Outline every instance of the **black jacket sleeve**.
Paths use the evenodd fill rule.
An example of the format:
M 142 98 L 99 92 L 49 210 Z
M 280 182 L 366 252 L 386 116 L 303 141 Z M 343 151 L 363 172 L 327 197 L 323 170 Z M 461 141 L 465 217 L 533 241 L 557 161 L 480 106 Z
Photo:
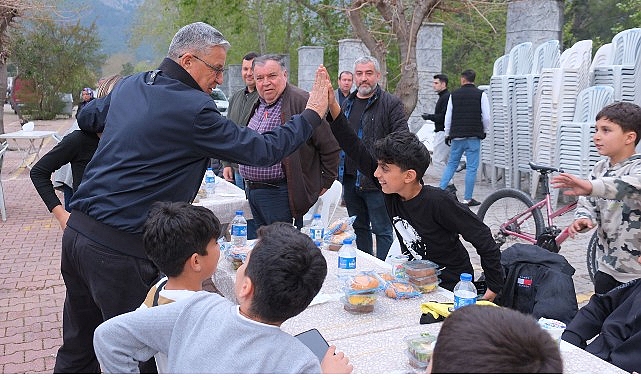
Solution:
M 50 212 L 56 206 L 62 204 L 55 192 L 51 178 L 52 174 L 61 167 L 72 160 L 76 155 L 77 138 L 77 133 L 71 133 L 64 138 L 46 154 L 40 158 L 30 171 L 30 177 L 34 186 Z
M 363 143 L 349 126 L 347 119 L 342 111 L 334 121 L 329 113 L 327 118 L 330 123 L 331 129 L 342 150 L 355 162 L 359 171 L 364 175 L 371 179 L 376 186 L 380 189 L 380 185 L 374 175 L 376 169 L 378 164 L 374 157 L 368 151 Z

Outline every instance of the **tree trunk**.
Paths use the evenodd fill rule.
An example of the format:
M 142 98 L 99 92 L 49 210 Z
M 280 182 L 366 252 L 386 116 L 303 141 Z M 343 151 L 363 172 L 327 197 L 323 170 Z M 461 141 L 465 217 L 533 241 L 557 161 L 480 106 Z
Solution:
M 19 13 L 17 8 L 8 6 L 0 6 L 0 100 L 2 100 L 3 109 L 6 98 L 7 82 L 7 69 L 6 65 L 8 56 L 8 52 L 6 47 L 8 30 L 10 24 L 15 17 L 18 17 Z M 0 134 L 5 133 L 3 118 L 3 111 L 0 115 Z

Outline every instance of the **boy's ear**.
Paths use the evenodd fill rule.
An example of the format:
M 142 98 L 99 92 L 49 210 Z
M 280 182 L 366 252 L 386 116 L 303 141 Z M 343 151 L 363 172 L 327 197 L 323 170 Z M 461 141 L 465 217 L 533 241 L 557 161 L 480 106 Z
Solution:
M 409 169 L 405 171 L 405 181 L 406 183 L 410 183 L 416 181 L 417 177 L 417 174 L 415 170 L 413 169 Z
M 636 144 L 635 143 L 637 137 L 637 133 L 634 131 L 628 131 L 626 135 L 626 143 Z
M 198 253 L 193 253 L 187 261 L 188 264 L 193 272 L 199 272 L 203 269 L 200 262 L 200 258 Z
M 245 299 L 249 299 L 253 297 L 253 290 L 254 292 L 253 284 L 251 280 L 248 276 L 243 276 L 241 283 L 240 289 L 237 295 L 238 300 Z

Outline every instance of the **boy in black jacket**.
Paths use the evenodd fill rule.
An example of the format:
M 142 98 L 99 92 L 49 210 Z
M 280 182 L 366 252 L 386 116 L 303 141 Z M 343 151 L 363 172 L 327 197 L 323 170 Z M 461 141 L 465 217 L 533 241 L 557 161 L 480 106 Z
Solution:
M 441 270 L 440 278 L 442 287 L 452 290 L 458 281 L 461 273 L 474 273 L 468 253 L 459 238 L 459 234 L 474 246 L 481 259 L 481 265 L 485 274 L 488 288 L 482 298 L 492 301 L 503 285 L 503 273 L 500 261 L 500 251 L 494 240 L 488 227 L 467 207 L 461 204 L 445 191 L 435 187 L 423 185 L 421 179 L 431 160 L 427 149 L 414 134 L 408 131 L 396 131 L 375 143 L 375 159 L 368 151 L 363 143 L 350 127 L 332 91 L 330 91 L 330 111 L 332 132 L 347 155 L 356 162 L 359 170 L 363 175 L 371 178 L 384 194 L 386 208 L 398 238 L 403 253 L 410 259 L 428 259 L 438 264 Z
M 594 294 L 587 305 L 580 309 L 576 316 L 567 326 L 562 336 L 562 340 L 581 348 L 608 362 L 630 372 L 641 372 L 641 279 L 636 279 L 619 286 L 605 294 Z M 594 337 L 589 344 L 585 343 Z M 637 259 L 641 265 L 641 257 Z

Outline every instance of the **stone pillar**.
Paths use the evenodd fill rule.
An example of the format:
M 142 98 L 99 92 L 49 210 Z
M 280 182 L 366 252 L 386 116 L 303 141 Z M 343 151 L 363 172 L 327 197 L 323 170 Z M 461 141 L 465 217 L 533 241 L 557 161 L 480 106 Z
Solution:
M 433 113 L 438 96 L 434 91 L 432 87 L 433 76 L 442 72 L 442 46 L 443 30 L 444 24 L 440 23 L 423 23 L 418 32 L 416 51 L 416 57 L 418 76 L 418 94 L 417 105 L 408 120 L 408 124 L 411 131 L 416 133 L 426 122 L 419 116 L 423 113 Z M 457 78 L 449 78 L 450 83 Z
M 347 71 L 354 72 L 354 64 L 355 60 L 363 56 L 370 55 L 370 53 L 368 49 L 362 41 L 358 39 L 343 39 L 338 41 L 339 45 L 339 60 L 338 71 L 335 75 L 331 73 L 332 80 L 336 80 L 339 73 L 343 71 Z
M 227 96 L 229 98 L 237 91 L 245 88 L 245 84 L 242 78 L 242 69 L 241 64 L 228 64 L 226 70 L 223 84 L 219 87 Z
M 298 87 L 307 91 L 311 91 L 314 81 L 317 68 L 324 63 L 324 48 L 317 46 L 303 46 L 298 49 Z
M 509 0 L 508 4 L 506 28 L 506 39 L 505 54 L 509 54 L 510 50 L 515 46 L 524 42 L 532 42 L 533 50 L 542 43 L 552 40 L 562 41 L 562 32 L 564 9 L 564 1 L 560 0 Z

